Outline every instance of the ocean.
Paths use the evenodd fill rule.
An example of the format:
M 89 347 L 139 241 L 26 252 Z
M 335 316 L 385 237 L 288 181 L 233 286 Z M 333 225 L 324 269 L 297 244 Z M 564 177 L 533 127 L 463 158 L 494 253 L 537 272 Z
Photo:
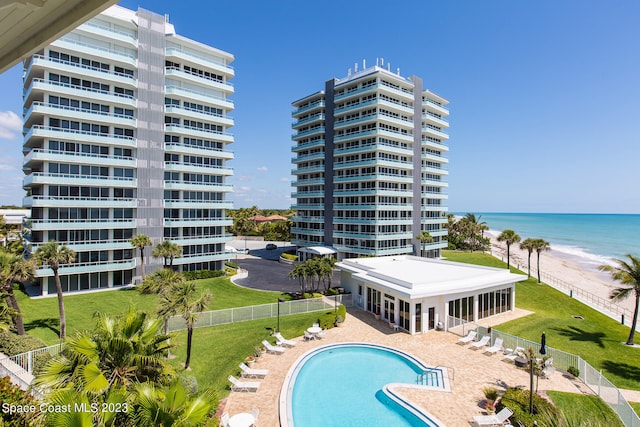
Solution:
M 511 229 L 521 236 L 522 240 L 529 238 L 541 238 L 549 242 L 552 249 L 557 255 L 572 259 L 591 269 L 597 269 L 598 264 L 611 263 L 611 258 L 624 258 L 625 254 L 629 253 L 640 258 L 640 214 L 568 214 L 546 213 L 482 213 L 474 212 L 476 217 L 480 216 L 479 221 L 484 221 L 494 234 L 506 229 Z M 456 216 L 462 216 L 466 213 L 456 213 Z

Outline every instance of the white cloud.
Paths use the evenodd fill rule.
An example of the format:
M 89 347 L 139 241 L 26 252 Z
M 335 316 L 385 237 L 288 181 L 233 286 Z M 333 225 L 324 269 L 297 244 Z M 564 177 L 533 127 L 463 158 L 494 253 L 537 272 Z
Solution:
M 290 179 L 286 177 L 283 177 L 278 181 L 283 182 L 290 182 Z
M 22 119 L 17 114 L 12 111 L 0 111 L 0 139 L 11 139 L 16 137 L 18 133 L 22 131 Z
M 263 172 L 269 171 L 267 170 L 269 169 L 265 166 L 261 166 L 257 168 L 258 171 Z

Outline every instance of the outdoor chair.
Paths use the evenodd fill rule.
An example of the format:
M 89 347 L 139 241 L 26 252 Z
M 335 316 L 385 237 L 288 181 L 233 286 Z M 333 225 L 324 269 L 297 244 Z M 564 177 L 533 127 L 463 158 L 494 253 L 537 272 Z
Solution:
M 514 360 L 518 357 L 519 357 L 523 356 L 524 350 L 525 349 L 521 347 L 517 347 L 509 353 L 504 355 L 504 360 L 514 362 Z
M 473 331 L 469 331 L 467 335 L 464 337 L 460 338 L 457 342 L 459 344 L 464 345 L 474 340 L 475 340 L 477 333 L 475 330 L 471 330 Z
M 265 369 L 254 369 L 249 367 L 244 363 L 240 363 L 239 366 L 241 368 L 242 372 L 242 377 L 249 378 L 263 378 L 267 375 L 269 371 Z
M 321 339 L 325 337 L 326 335 L 326 330 L 324 329 L 321 331 L 317 334 L 316 333 L 317 338 Z
M 252 426 L 255 427 L 257 426 L 257 421 L 259 413 L 259 409 L 258 408 L 254 406 L 252 409 L 252 413 L 254 420 Z
M 489 343 L 491 338 L 490 335 L 485 335 L 478 341 L 471 344 L 470 348 L 477 349 L 487 346 Z
M 249 392 L 251 391 L 256 392 L 260 386 L 260 382 L 243 382 L 232 376 L 228 376 L 228 380 L 232 383 L 231 388 L 232 391 L 243 392 Z
M 501 338 L 496 338 L 496 339 L 493 345 L 485 350 L 484 353 L 487 354 L 492 355 L 498 352 L 503 350 L 503 339 Z
M 265 347 L 268 353 L 275 354 L 282 354 L 285 352 L 285 348 L 279 346 L 275 346 L 271 345 L 268 341 L 264 340 L 263 339 L 262 343 Z
M 220 426 L 223 427 L 228 427 L 229 417 L 228 413 L 223 413 L 220 420 Z
M 478 426 L 486 426 L 503 425 L 504 423 L 514 412 L 507 407 L 504 407 L 501 411 L 494 415 L 490 415 L 474 416 L 474 424 Z
M 280 345 L 287 347 L 294 347 L 297 343 L 296 341 L 292 340 L 285 339 L 281 334 L 280 332 L 277 332 L 273 335 L 275 336 L 277 340 L 277 344 Z
M 315 340 L 316 336 L 312 334 L 307 331 L 305 331 L 304 334 L 304 340 L 307 341 L 311 340 Z

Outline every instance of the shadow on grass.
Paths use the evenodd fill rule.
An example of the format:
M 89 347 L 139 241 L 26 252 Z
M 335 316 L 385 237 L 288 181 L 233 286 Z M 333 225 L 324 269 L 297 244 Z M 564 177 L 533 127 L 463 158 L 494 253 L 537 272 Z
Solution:
M 627 378 L 636 379 L 640 378 L 640 367 L 621 362 L 616 362 L 609 360 L 605 360 L 602 364 L 603 369 L 616 375 L 623 378 Z
M 59 318 L 46 318 L 42 319 L 38 319 L 24 324 L 25 331 L 29 331 L 34 329 L 41 328 L 48 329 L 55 333 L 57 337 L 60 335 L 59 322 Z
M 600 348 L 604 348 L 603 338 L 605 338 L 606 334 L 602 332 L 589 332 L 574 326 L 572 326 L 565 328 L 551 328 L 556 331 L 561 335 L 568 337 L 570 341 L 577 341 L 592 342 L 598 345 Z

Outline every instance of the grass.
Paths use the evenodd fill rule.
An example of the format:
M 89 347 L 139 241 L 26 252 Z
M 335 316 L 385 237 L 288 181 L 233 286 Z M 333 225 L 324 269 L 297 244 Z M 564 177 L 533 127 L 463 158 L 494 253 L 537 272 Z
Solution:
M 588 425 L 614 427 L 621 427 L 625 426 L 611 408 L 600 398 L 596 396 L 554 391 L 547 391 L 548 394 L 560 412 L 562 412 L 567 419 L 572 421 L 572 425 L 582 425 L 583 422 L 590 422 Z
M 639 416 L 640 414 L 640 402 L 629 402 L 629 403 L 634 410 Z
M 158 300 L 156 295 L 143 295 L 133 288 L 86 294 L 70 295 L 65 295 L 64 299 L 67 324 L 67 334 L 70 335 L 75 330 L 92 328 L 95 323 L 93 319 L 94 313 L 99 312 L 115 314 L 123 313 L 132 303 L 137 309 L 150 313 L 155 313 Z M 32 299 L 22 292 L 15 292 L 22 312 L 27 333 L 40 338 L 50 345 L 58 342 L 59 330 L 59 315 L 56 297 Z M 230 282 L 229 278 L 222 277 L 196 281 L 199 289 L 209 289 L 214 296 L 208 310 L 272 303 L 282 296 L 280 292 L 260 291 L 239 287 Z
M 542 331 L 546 332 L 547 345 L 571 353 L 579 355 L 595 368 L 603 370 L 603 374 L 617 387 L 640 390 L 640 349 L 620 344 L 626 341 L 629 333 L 629 327 L 620 325 L 618 322 L 545 284 L 539 284 L 532 278 L 516 284 L 516 306 L 535 313 L 497 326 L 498 330 L 534 341 L 539 341 Z M 445 251 L 444 255 L 447 260 L 505 268 L 506 264 L 488 254 Z M 581 315 L 583 320 L 573 318 L 572 315 Z
M 222 399 L 228 392 L 228 375 L 237 375 L 240 371 L 238 365 L 249 355 L 253 353 L 254 347 L 261 346 L 261 340 L 266 339 L 274 345 L 275 340 L 269 337 L 269 328 L 276 327 L 276 318 L 242 322 L 213 327 L 199 328 L 194 330 L 191 366 L 192 371 L 184 372 L 183 365 L 186 355 L 186 331 L 181 331 L 173 341 L 177 346 L 174 353 L 178 356 L 170 362 L 177 371 L 194 376 L 198 379 L 199 387 L 210 387 L 216 390 Z M 300 336 L 304 334 L 304 330 L 317 320 L 323 312 L 315 312 L 295 315 L 281 316 L 280 321 L 280 328 L 283 336 L 289 338 Z

